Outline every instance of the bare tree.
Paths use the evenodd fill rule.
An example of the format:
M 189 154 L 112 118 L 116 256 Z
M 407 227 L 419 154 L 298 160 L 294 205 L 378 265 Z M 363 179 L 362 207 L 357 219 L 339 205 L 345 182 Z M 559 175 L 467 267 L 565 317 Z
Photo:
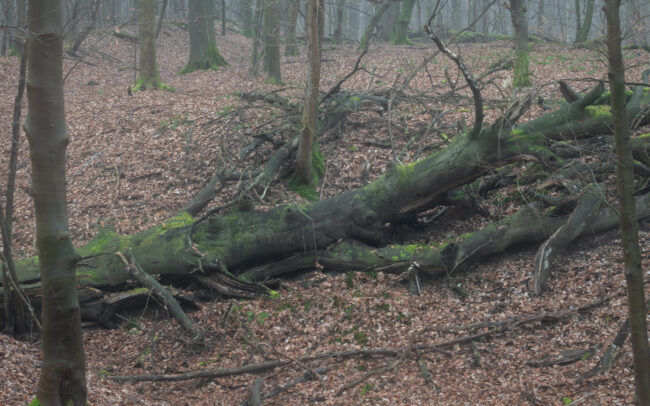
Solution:
M 43 294 L 42 324 L 43 359 L 38 389 L 38 397 L 42 405 L 64 405 L 85 406 L 87 394 L 80 310 L 75 277 L 75 267 L 79 257 L 72 245 L 68 225 L 66 190 L 66 148 L 69 141 L 66 130 L 63 93 L 62 60 L 63 49 L 62 24 L 62 2 L 58 0 L 31 0 L 28 22 L 29 31 L 33 34 L 28 46 L 28 69 L 27 86 L 29 102 L 29 111 L 24 127 L 29 142 L 32 167 L 32 185 L 36 219 L 36 240 L 38 251 Z
M 321 56 L 320 52 L 319 17 L 320 5 L 318 0 L 310 0 L 309 4 L 308 19 L 308 28 L 309 54 L 308 58 L 309 62 L 308 80 L 302 119 L 302 125 L 296 163 L 297 172 L 303 182 L 309 185 L 313 185 L 317 182 L 314 177 L 313 165 L 314 141 L 316 135 L 317 117 L 318 95 L 320 83 L 320 68 Z
M 612 121 L 614 126 L 617 162 L 616 172 L 619 207 L 621 238 L 624 252 L 625 272 L 628 293 L 630 326 L 635 378 L 635 396 L 637 404 L 641 406 L 650 406 L 650 350 L 648 344 L 646 317 L 647 311 L 644 293 L 644 284 L 639 243 L 637 215 L 634 199 L 634 187 L 633 156 L 630 144 L 630 131 L 626 106 L 624 62 L 621 47 L 621 36 L 619 10 L 621 0 L 605 0 L 605 9 L 607 20 L 607 42 L 609 65 L 608 73 L 611 95 Z

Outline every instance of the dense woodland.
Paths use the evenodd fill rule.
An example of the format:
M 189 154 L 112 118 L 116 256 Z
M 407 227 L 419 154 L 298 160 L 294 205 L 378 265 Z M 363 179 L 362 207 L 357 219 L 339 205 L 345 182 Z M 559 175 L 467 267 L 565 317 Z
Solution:
M 647 325 L 650 195 L 650 1 L 644 0 L 479 0 L 244 0 L 0 0 L 1 233 L 3 273 L 0 309 L 0 405 L 365 404 L 373 405 L 650 404 L 650 360 Z

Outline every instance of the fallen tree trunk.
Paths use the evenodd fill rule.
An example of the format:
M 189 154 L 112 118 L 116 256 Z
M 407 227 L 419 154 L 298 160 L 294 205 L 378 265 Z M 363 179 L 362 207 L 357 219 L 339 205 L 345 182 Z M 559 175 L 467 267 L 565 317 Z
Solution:
M 550 141 L 564 138 L 570 133 L 577 138 L 610 133 L 608 106 L 592 104 L 607 99 L 600 84 L 589 94 L 557 111 L 514 128 L 513 124 L 524 112 L 531 99 L 515 105 L 500 119 L 471 138 L 466 134 L 457 135 L 446 148 L 427 158 L 408 165 L 390 167 L 381 178 L 361 188 L 310 204 L 285 204 L 268 211 L 232 211 L 225 215 L 212 214 L 197 221 L 187 210 L 159 225 L 132 236 L 122 236 L 109 229 L 102 229 L 92 241 L 77 250 L 82 259 L 77 265 L 77 284 L 90 294 L 82 305 L 94 310 L 82 312 L 90 318 L 100 315 L 105 319 L 114 308 L 103 305 L 102 292 L 120 290 L 128 286 L 129 274 L 116 252 L 130 252 L 141 267 L 151 275 L 188 275 L 195 273 L 208 277 L 215 272 L 248 282 L 258 282 L 288 271 L 312 268 L 316 262 L 331 268 L 359 270 L 372 269 L 400 272 L 414 266 L 430 274 L 450 273 L 464 268 L 477 259 L 502 251 L 513 244 L 544 241 L 567 220 L 564 216 L 556 216 L 553 210 L 539 211 L 526 207 L 513 216 L 494 223 L 472 234 L 441 242 L 439 246 L 382 246 L 382 234 L 386 224 L 432 207 L 450 191 L 472 182 L 494 169 L 519 160 L 535 160 L 550 166 L 566 163 L 549 148 Z M 31 297 L 41 294 L 37 257 L 17 262 L 17 278 Z M 617 218 L 607 209 L 602 209 L 584 232 L 598 232 L 617 226 Z M 648 107 L 650 95 L 646 93 L 628 106 L 637 118 Z M 638 200 L 639 215 L 648 216 L 650 200 L 646 194 Z M 641 137 L 639 149 L 650 142 L 650 137 Z M 644 122 L 650 121 L 646 113 Z

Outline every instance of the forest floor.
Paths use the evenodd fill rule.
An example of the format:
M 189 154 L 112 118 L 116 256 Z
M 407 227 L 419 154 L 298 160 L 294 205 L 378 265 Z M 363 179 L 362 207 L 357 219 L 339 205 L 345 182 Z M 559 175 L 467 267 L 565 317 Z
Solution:
M 263 402 L 267 405 L 501 405 L 632 404 L 633 378 L 629 341 L 608 372 L 578 382 L 598 361 L 627 316 L 622 254 L 616 231 L 574 243 L 555 267 L 548 291 L 538 298 L 531 293 L 535 247 L 522 247 L 474 266 L 470 271 L 435 280 L 422 280 L 420 296 L 410 296 L 403 277 L 371 271 L 349 274 L 314 272 L 283 281 L 276 294 L 255 300 L 222 299 L 205 302 L 190 316 L 206 334 L 203 347 L 187 346 L 177 324 L 152 305 L 147 310 L 126 315 L 121 327 L 110 330 L 89 327 L 84 332 L 90 405 L 237 405 L 246 399 L 255 377 L 261 377 L 263 395 L 323 366 L 323 378 L 298 382 Z M 242 159 L 238 152 L 251 142 L 251 136 L 278 122 L 277 113 L 265 105 L 242 102 L 237 92 L 283 89 L 279 93 L 297 99 L 303 94 L 307 66 L 304 47 L 300 56 L 282 58 L 283 87 L 266 83 L 264 76 L 249 76 L 251 40 L 229 31 L 217 44 L 230 65 L 219 70 L 178 75 L 189 55 L 188 33 L 172 26 L 162 29 L 157 51 L 162 80 L 176 91 L 143 91 L 127 97 L 126 89 L 134 80 L 134 46 L 107 33 L 96 33 L 87 40 L 84 59 L 65 59 L 65 104 L 70 141 L 68 149 L 68 190 L 70 227 L 76 246 L 88 242 L 102 225 L 111 224 L 121 233 L 133 234 L 175 214 L 219 168 L 260 168 L 272 150 L 267 144 Z M 432 116 L 412 103 L 398 104 L 392 113 L 395 148 L 404 163 L 444 145 L 442 133 L 453 135 L 464 121 L 471 125 L 473 106 L 466 93 L 447 101 L 433 97 L 449 91 L 449 82 L 462 81 L 449 61 L 439 56 L 411 81 L 411 92 L 429 96 L 427 108 L 444 111 L 443 119 L 422 138 L 410 144 L 413 134 L 425 129 Z M 321 144 L 328 170 L 319 191 L 323 199 L 360 186 L 364 166 L 369 165 L 370 180 L 380 176 L 392 159 L 386 115 L 371 110 L 352 115 L 335 142 Z M 533 80 L 549 103 L 560 99 L 556 81 L 563 79 L 582 92 L 606 77 L 606 61 L 599 51 L 536 42 L 531 57 Z M 21 342 L 0 334 L 0 405 L 25 405 L 34 397 L 39 370 L 40 342 Z M 358 91 L 385 89 L 400 81 L 433 50 L 429 43 L 411 46 L 372 45 L 360 71 L 342 87 Z M 289 365 L 259 374 L 179 382 L 118 383 L 105 378 L 112 374 L 174 373 L 211 368 L 235 367 L 271 359 L 293 360 Z M 20 150 L 14 232 L 16 258 L 33 255 L 33 212 L 29 189 L 30 166 L 27 142 L 23 138 Z M 516 201 L 489 205 L 486 217 L 464 217 L 461 211 L 441 217 L 429 231 L 403 230 L 404 239 L 432 240 L 465 233 L 517 210 Z M 330 358 L 315 362 L 295 362 L 298 357 L 334 351 L 368 348 L 408 349 L 415 344 L 435 344 L 490 331 L 489 337 L 427 351 L 414 349 L 406 357 Z M 5 56 L 0 59 L 0 127 L 2 156 L 7 158 L 19 59 Z M 359 55 L 354 44 L 324 44 L 321 90 L 327 91 L 352 69 Z M 461 45 L 459 49 L 471 70 L 484 73 L 492 63 L 513 54 L 510 42 Z M 486 122 L 492 122 L 506 106 L 500 100 L 508 71 L 498 71 L 485 78 Z M 466 328 L 471 323 L 495 322 L 570 309 L 564 317 L 523 324 L 499 331 L 489 327 Z M 288 188 L 282 177 L 267 192 L 258 210 L 304 199 Z M 650 65 L 649 54 L 626 50 L 627 80 L 639 83 L 641 70 Z M 579 361 L 565 365 L 534 366 L 543 357 L 559 355 L 569 350 L 585 350 Z M 650 276 L 648 223 L 640 228 L 644 270 Z M 235 183 L 218 196 L 209 208 L 229 202 L 237 188 Z M 538 117 L 543 110 L 535 105 L 522 120 Z M 573 310 L 603 298 L 609 299 L 582 312 Z M 2 165 L 1 179 L 6 179 L 6 165 Z

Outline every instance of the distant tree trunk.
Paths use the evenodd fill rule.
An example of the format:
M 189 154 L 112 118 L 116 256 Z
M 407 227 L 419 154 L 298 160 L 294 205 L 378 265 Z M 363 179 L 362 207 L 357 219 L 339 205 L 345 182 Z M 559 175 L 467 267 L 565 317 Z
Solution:
M 154 0 L 139 0 L 140 8 L 138 18 L 138 25 L 140 46 L 139 75 L 133 90 L 159 89 L 163 86 L 157 69 L 155 31 L 155 4 Z
M 382 0 L 382 3 L 377 7 L 375 7 L 375 12 L 372 17 L 369 21 L 367 26 L 361 39 L 358 49 L 361 51 L 367 50 L 369 42 L 375 28 L 384 14 L 389 8 L 391 5 L 391 0 Z
M 581 21 L 580 0 L 574 0 L 576 15 L 576 33 L 574 41 L 579 37 L 581 29 L 582 24 Z
M 221 35 L 224 36 L 226 35 L 226 24 L 227 20 L 226 7 L 226 0 L 221 0 Z
M 99 6 L 100 0 L 93 0 L 90 6 L 90 15 L 88 23 L 85 28 L 76 35 L 72 46 L 70 50 L 71 54 L 76 54 L 79 48 L 88 35 L 94 27 L 96 22 Z
M 21 28 L 25 28 L 26 24 L 27 11 L 27 7 L 26 0 L 16 0 L 16 8 L 17 26 Z M 11 50 L 10 55 L 15 56 L 21 56 L 24 50 L 24 39 L 17 35 L 13 36 L 14 41 L 10 45 Z
M 262 33 L 262 25 L 264 5 L 264 0 L 257 0 L 256 3 L 254 25 L 254 37 L 251 58 L 251 65 L 249 71 L 252 76 L 257 76 L 259 72 L 258 73 L 259 55 L 259 51 Z
M 624 65 L 621 47 L 621 37 L 619 12 L 620 0 L 605 0 L 605 7 L 607 22 L 607 41 L 609 65 L 609 78 L 611 97 L 612 120 L 614 125 L 617 162 L 616 167 L 617 188 L 619 201 L 621 239 L 624 251 L 625 273 L 628 293 L 630 326 L 635 378 L 635 397 L 638 405 L 646 406 L 650 405 L 650 356 L 646 320 L 647 309 L 644 294 L 644 284 L 638 233 L 638 227 L 634 193 L 633 153 L 630 144 L 630 131 L 626 106 Z
M 63 41 L 62 36 L 62 2 L 58 0 L 31 0 L 28 27 L 33 36 L 28 46 L 28 73 L 27 84 L 29 104 L 29 111 L 24 127 L 29 142 L 32 168 L 32 184 L 36 221 L 36 241 L 38 250 L 43 294 L 42 325 L 43 358 L 37 394 L 41 404 L 85 406 L 87 397 L 80 311 L 75 278 L 75 266 L 79 257 L 72 245 L 68 227 L 66 188 L 66 147 L 69 140 L 67 136 L 64 109 L 62 68 Z
M 314 186 L 317 182 L 314 176 L 313 163 L 312 157 L 314 153 L 314 140 L 316 136 L 318 96 L 320 81 L 320 66 L 321 58 L 319 40 L 320 40 L 319 29 L 319 13 L 320 9 L 319 0 L 310 0 L 307 22 L 307 27 L 309 62 L 308 80 L 302 119 L 302 126 L 300 136 L 300 141 L 296 158 L 297 172 L 304 183 L 308 185 Z
M 286 23 L 286 35 L 285 52 L 285 56 L 295 56 L 299 54 L 297 44 L 296 33 L 297 19 L 299 15 L 300 9 L 301 0 L 290 0 L 288 15 Z
M 240 0 L 238 3 L 239 7 L 239 11 L 242 25 L 243 34 L 247 37 L 252 37 L 253 33 L 253 16 L 251 6 L 251 0 Z
M 161 28 L 163 25 L 164 18 L 167 8 L 168 4 L 168 0 L 163 0 L 163 4 L 162 4 L 159 17 L 158 22 L 156 25 L 156 31 L 155 36 L 156 40 L 158 39 Z
M 280 52 L 280 42 L 279 33 L 280 25 L 279 23 L 280 19 L 278 14 L 279 6 L 279 0 L 265 0 L 264 23 L 265 62 L 265 69 L 268 74 L 268 80 L 272 83 L 278 84 L 282 83 L 281 75 Z
M 544 8 L 544 0 L 538 0 L 538 4 L 537 23 L 537 33 L 540 35 L 545 35 L 545 31 L 544 27 L 545 23 Z
M 579 27 L 576 38 L 575 39 L 574 44 L 578 44 L 586 42 L 588 40 L 590 29 L 592 24 L 592 20 L 594 8 L 595 0 L 587 0 L 586 10 L 584 16 L 584 21 L 581 27 Z
M 212 0 L 190 0 L 188 21 L 190 36 L 190 56 L 187 65 L 181 70 L 181 74 L 192 72 L 196 70 L 205 70 L 209 69 L 218 70 L 220 67 L 228 65 L 216 46 L 214 21 L 213 4 Z
M 377 36 L 378 40 L 386 42 L 390 41 L 391 31 L 392 28 L 396 23 L 399 17 L 400 11 L 400 2 L 390 1 L 388 9 L 381 15 L 380 21 L 377 25 Z M 381 4 L 376 6 L 376 8 L 381 7 Z
M 401 12 L 398 18 L 391 31 L 390 43 L 394 45 L 407 45 L 412 44 L 407 35 L 409 23 L 410 23 L 413 8 L 415 4 L 415 0 L 404 0 L 402 4 Z
M 336 0 L 336 8 L 335 27 L 333 36 L 335 41 L 340 42 L 343 38 L 344 13 L 345 0 Z
M 529 74 L 529 61 L 528 38 L 528 27 L 527 14 L 525 0 L 510 0 L 510 8 L 511 18 L 514 29 L 514 38 L 516 58 L 515 63 L 513 85 L 518 88 L 531 86 Z

